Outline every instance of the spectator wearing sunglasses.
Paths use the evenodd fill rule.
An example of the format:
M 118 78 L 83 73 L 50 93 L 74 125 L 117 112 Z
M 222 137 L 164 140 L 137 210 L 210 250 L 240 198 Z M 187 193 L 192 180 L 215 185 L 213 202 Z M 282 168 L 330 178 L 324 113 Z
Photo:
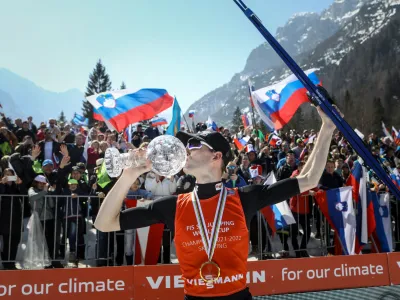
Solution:
M 229 162 L 226 168 L 226 173 L 225 171 L 222 178 L 225 180 L 225 186 L 229 188 L 233 188 L 237 187 L 238 188 L 247 185 L 246 181 L 239 175 L 237 173 L 238 168 L 235 162 Z

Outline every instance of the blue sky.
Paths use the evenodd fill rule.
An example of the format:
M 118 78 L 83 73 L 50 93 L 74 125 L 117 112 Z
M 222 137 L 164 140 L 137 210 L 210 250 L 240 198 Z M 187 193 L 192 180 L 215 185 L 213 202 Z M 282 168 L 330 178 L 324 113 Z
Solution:
M 37 1 L 25 0 L 0 0 L 1 7 L 0 16 L 0 66 L 8 69 L 34 82 L 45 89 L 60 92 L 76 87 L 84 93 L 89 75 L 98 59 L 102 58 L 113 83 L 113 88 L 118 88 L 123 80 L 131 88 L 157 87 L 167 89 L 171 94 L 176 95 L 183 109 L 187 109 L 189 105 L 211 90 L 229 81 L 234 74 L 242 70 L 250 52 L 264 40 L 235 4 L 230 0 L 73 0 L 64 1 L 44 0 Z M 307 11 L 319 12 L 328 7 L 334 0 L 245 0 L 246 4 L 256 13 L 271 32 L 275 33 L 277 27 L 282 26 L 293 13 Z

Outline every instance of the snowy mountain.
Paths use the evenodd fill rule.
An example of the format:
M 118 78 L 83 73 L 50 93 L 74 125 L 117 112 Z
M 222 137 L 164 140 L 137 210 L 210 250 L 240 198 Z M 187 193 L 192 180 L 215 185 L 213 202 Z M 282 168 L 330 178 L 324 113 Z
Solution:
M 400 28 L 398 23 L 399 0 L 336 0 L 331 6 L 320 14 L 312 13 L 299 13 L 290 18 L 285 25 L 277 30 L 276 37 L 282 45 L 300 65 L 304 69 L 315 67 L 320 68 L 320 76 L 326 88 L 337 96 L 343 96 L 345 90 L 349 89 L 357 95 L 367 95 L 361 92 L 362 79 L 357 78 L 370 76 L 369 81 L 372 87 L 376 87 L 376 81 L 386 81 L 388 76 L 382 76 L 378 79 L 371 71 L 371 67 L 388 68 L 394 68 L 398 59 L 394 52 L 398 44 L 392 45 L 399 34 L 395 31 Z M 230 124 L 234 109 L 238 106 L 244 111 L 249 109 L 248 93 L 246 80 L 250 77 L 256 88 L 264 87 L 279 81 L 290 74 L 287 68 L 269 46 L 263 44 L 252 51 L 242 72 L 235 75 L 229 83 L 211 92 L 192 105 L 189 109 L 197 110 L 196 121 L 206 120 L 209 114 L 222 125 Z M 389 36 L 388 48 L 383 49 L 377 41 L 384 36 Z M 386 61 L 390 59 L 394 63 L 382 65 L 382 57 Z M 380 94 L 370 91 L 369 96 Z M 367 57 L 374 61 L 366 61 Z M 383 54 L 386 50 L 392 52 Z M 381 57 L 380 61 L 375 56 Z
M 81 111 L 83 95 L 78 89 L 72 89 L 62 93 L 48 91 L 36 85 L 32 82 L 6 69 L 0 68 L 0 103 L 3 108 L 3 112 L 8 116 L 14 118 L 18 117 L 25 118 L 32 115 L 35 123 L 39 123 L 53 117 L 56 119 L 63 110 L 68 120 L 72 118 L 75 111 Z

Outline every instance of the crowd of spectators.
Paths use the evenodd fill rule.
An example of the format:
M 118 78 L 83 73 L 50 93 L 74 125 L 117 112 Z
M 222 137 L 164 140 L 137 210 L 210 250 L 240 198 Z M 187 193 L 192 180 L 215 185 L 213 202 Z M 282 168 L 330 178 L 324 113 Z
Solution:
M 132 133 L 132 141 L 127 141 L 124 134 L 111 131 L 100 121 L 90 128 L 84 128 L 58 122 L 54 118 L 35 126 L 31 116 L 26 120 L 17 119 L 13 120 L 1 113 L 0 128 L 0 240 L 1 260 L 4 269 L 16 269 L 15 259 L 28 221 L 33 211 L 37 211 L 44 232 L 52 264 L 47 268 L 63 268 L 65 260 L 77 266 L 79 262 L 85 260 L 87 230 L 93 224 L 102 201 L 117 180 L 104 174 L 102 166 L 105 152 L 110 147 L 116 148 L 122 153 L 137 148 L 164 133 L 160 127 L 137 125 Z M 298 175 L 308 158 L 318 135 L 313 129 L 300 132 L 293 130 L 277 133 L 274 138 L 253 128 L 241 126 L 237 132 L 221 127 L 217 130 L 230 142 L 235 159 L 228 164 L 222 179 L 228 187 L 240 187 L 251 184 L 263 184 L 272 173 L 278 181 Z M 334 241 L 331 228 L 325 223 L 321 211 L 312 199 L 317 189 L 287 200 L 297 223 L 281 230 L 279 235 L 283 248 L 281 257 L 289 257 L 289 239 L 297 257 L 308 257 L 307 244 L 311 238 L 325 240 L 329 255 L 334 254 Z M 154 200 L 159 197 L 191 191 L 195 184 L 195 178 L 182 172 L 170 177 L 163 177 L 150 172 L 132 184 L 127 198 Z M 318 189 L 327 190 L 344 186 L 350 174 L 357 155 L 339 131 L 332 138 L 329 158 L 319 184 Z M 96 232 L 96 266 L 134 264 L 133 231 L 108 233 Z M 379 138 L 373 133 L 368 136 L 366 142 L 373 155 L 391 170 L 400 172 L 400 150 L 390 137 Z M 260 227 L 256 215 L 249 228 L 252 256 L 263 250 L 263 259 L 274 258 L 268 251 L 271 247 L 268 237 L 272 229 L 266 224 Z M 158 262 L 170 263 L 170 233 L 166 230 L 163 237 L 163 250 Z M 372 173 L 370 186 L 385 192 L 387 187 L 374 183 Z M 205 130 L 206 125 L 199 123 L 193 131 Z M 247 144 L 241 147 L 234 142 L 246 138 Z M 392 210 L 393 221 L 398 220 L 398 210 Z M 393 235 L 399 237 L 397 221 Z M 396 250 L 400 250 L 400 244 L 396 244 Z M 259 235 L 263 240 L 259 244 Z

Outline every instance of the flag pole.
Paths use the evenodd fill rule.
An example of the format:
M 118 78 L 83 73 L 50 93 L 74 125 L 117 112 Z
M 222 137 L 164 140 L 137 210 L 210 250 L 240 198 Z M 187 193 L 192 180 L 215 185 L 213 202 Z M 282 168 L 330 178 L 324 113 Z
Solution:
M 400 191 L 392 181 L 387 169 L 384 169 L 381 163 L 373 157 L 361 139 L 344 119 L 333 105 L 333 101 L 328 94 L 323 88 L 315 86 L 305 73 L 289 55 L 286 51 L 263 25 L 261 21 L 251 9 L 246 6 L 242 0 L 233 0 L 256 28 L 263 36 L 288 67 L 305 87 L 308 91 L 310 95 L 310 99 L 315 106 L 319 106 L 323 111 L 335 124 L 349 142 L 353 148 L 375 172 L 382 180 L 396 198 L 400 201 Z
M 252 122 L 255 129 L 256 127 L 256 123 L 255 119 L 254 106 L 253 101 L 254 101 L 252 97 L 252 86 L 249 78 L 248 80 L 249 94 L 249 98 L 251 106 L 252 116 Z
M 190 128 L 186 119 L 185 114 L 183 114 L 183 117 L 184 119 L 188 129 Z

